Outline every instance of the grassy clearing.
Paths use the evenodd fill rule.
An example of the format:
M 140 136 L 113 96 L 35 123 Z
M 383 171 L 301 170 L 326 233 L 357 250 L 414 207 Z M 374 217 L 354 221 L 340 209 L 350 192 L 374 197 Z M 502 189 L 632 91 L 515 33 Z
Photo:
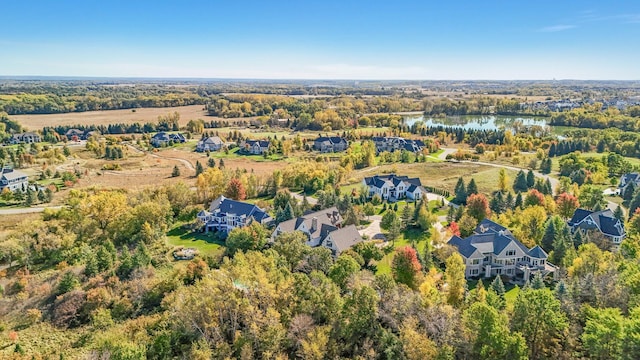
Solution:
M 511 309 L 515 301 L 520 290 L 520 287 L 512 284 L 505 284 L 505 298 L 507 305 L 507 309 Z M 475 289 L 477 285 L 479 280 L 468 280 L 467 282 L 468 290 L 471 291 Z M 493 279 L 488 280 L 482 280 L 485 288 L 486 289 L 490 288 Z
M 193 248 L 203 255 L 221 253 L 224 249 L 224 242 L 215 239 L 212 235 L 201 233 L 195 233 L 183 228 L 179 225 L 170 230 L 167 234 L 167 241 L 169 245 L 177 247 L 178 246 L 182 246 L 186 248 Z
M 395 249 L 406 246 L 411 246 L 411 243 L 414 242 L 419 252 L 423 252 L 427 244 L 428 238 L 427 234 L 418 229 L 410 229 L 403 232 L 399 238 L 395 240 L 395 243 L 391 246 Z M 387 274 L 391 273 L 391 267 L 395 251 L 392 251 L 387 254 L 379 261 L 375 263 L 377 274 Z

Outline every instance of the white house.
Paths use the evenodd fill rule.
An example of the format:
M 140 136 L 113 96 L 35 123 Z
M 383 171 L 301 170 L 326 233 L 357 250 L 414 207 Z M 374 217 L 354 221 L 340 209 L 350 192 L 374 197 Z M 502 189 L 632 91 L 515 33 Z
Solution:
M 610 209 L 596 212 L 584 209 L 577 209 L 568 223 L 573 232 L 580 230 L 583 231 L 596 231 L 602 233 L 605 237 L 609 238 L 614 245 L 618 245 L 623 241 L 626 236 L 626 234 L 623 222 L 616 218 Z
M 407 139 L 399 137 L 373 137 L 372 140 L 376 147 L 376 151 L 379 152 L 387 151 L 389 152 L 406 150 L 412 152 L 418 152 L 424 149 L 425 145 L 422 140 L 417 140 Z
M 539 272 L 544 276 L 552 273 L 555 277 L 557 268 L 552 264 L 547 262 L 548 255 L 541 247 L 537 246 L 529 249 L 516 239 L 508 229 L 485 218 L 477 227 L 474 234 L 464 239 L 454 235 L 448 242 L 449 244 L 455 246 L 465 262 L 465 278 L 491 277 L 501 275 L 510 277 L 519 282 L 527 282 L 535 273 Z
M 213 137 L 206 137 L 198 141 L 196 148 L 197 153 L 198 152 L 215 151 L 220 150 L 224 143 L 220 138 L 216 136 L 211 136 Z
M 386 175 L 378 175 L 371 177 L 365 177 L 363 180 L 364 185 L 369 189 L 369 198 L 377 194 L 384 200 L 393 201 L 406 198 L 414 200 L 420 199 L 422 195 L 427 193 L 426 189 L 422 186 L 419 178 L 409 178 L 406 176 L 398 176 L 394 174 L 390 174 Z
M 245 152 L 251 154 L 260 155 L 268 151 L 270 144 L 270 142 L 266 140 L 246 140 L 241 144 L 241 149 Z
M 265 211 L 255 205 L 230 199 L 220 196 L 211 203 L 209 211 L 203 210 L 197 214 L 197 218 L 204 223 L 204 227 L 205 231 L 218 231 L 227 233 L 237 227 L 242 227 L 247 225 L 254 221 L 264 224 L 269 223 L 272 219 Z
M 9 168 L 4 168 L 0 170 L 0 193 L 6 188 L 11 191 L 22 190 L 26 190 L 28 186 L 28 176 L 24 173 L 20 171 Z
M 341 137 L 318 137 L 314 142 L 313 146 L 315 150 L 325 153 L 326 152 L 338 152 L 345 151 L 348 147 L 348 141 Z
M 30 143 L 36 143 L 41 142 L 41 138 L 37 133 L 29 132 L 24 132 L 26 133 L 16 134 L 12 135 L 10 142 L 11 144 Z

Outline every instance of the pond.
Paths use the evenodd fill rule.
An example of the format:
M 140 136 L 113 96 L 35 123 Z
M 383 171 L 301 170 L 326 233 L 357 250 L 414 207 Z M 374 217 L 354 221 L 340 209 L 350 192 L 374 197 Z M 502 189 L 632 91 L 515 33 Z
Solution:
M 492 115 L 477 115 L 449 116 L 441 118 L 426 117 L 422 115 L 412 115 L 404 117 L 404 123 L 410 126 L 420 121 L 429 127 L 445 126 L 443 127 L 455 127 L 470 130 L 488 130 L 507 129 L 521 131 L 531 127 L 536 126 L 547 129 L 549 128 L 547 117 L 508 116 Z

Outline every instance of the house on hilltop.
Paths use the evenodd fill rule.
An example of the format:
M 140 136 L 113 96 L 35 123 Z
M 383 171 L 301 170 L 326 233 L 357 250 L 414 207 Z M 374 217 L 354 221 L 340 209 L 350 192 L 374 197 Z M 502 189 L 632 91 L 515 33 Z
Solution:
M 318 137 L 314 142 L 313 149 L 324 153 L 329 152 L 338 152 L 345 151 L 348 147 L 348 141 L 341 137 Z
M 342 228 L 343 219 L 335 206 L 330 208 L 306 214 L 300 217 L 285 221 L 278 225 L 272 235 L 273 241 L 279 234 L 296 231 L 300 231 L 307 236 L 307 245 L 314 247 L 323 246 L 329 248 L 334 256 L 338 256 L 342 252 L 349 249 L 363 240 L 354 224 Z
M 386 175 L 377 175 L 370 177 L 365 177 L 363 180 L 363 184 L 369 189 L 369 198 L 377 194 L 384 200 L 395 201 L 406 198 L 414 200 L 421 199 L 422 195 L 427 193 L 426 189 L 422 186 L 419 178 L 410 178 L 406 176 L 398 176 L 394 174 L 390 174 Z
M 202 210 L 197 214 L 197 218 L 203 222 L 205 231 L 217 231 L 227 233 L 235 228 L 249 225 L 252 221 L 256 221 L 261 224 L 269 224 L 273 219 L 262 209 L 255 205 L 226 198 L 221 195 L 211 203 L 209 210 Z
M 556 273 L 557 268 L 552 264 L 547 262 L 548 255 L 541 247 L 537 246 L 529 249 L 516 239 L 508 229 L 488 219 L 484 219 L 476 228 L 474 234 L 464 239 L 458 236 L 453 236 L 447 243 L 457 248 L 465 263 L 465 278 L 491 277 L 500 275 L 509 277 L 518 282 L 527 282 L 535 273 L 539 273 L 543 276 Z
M 610 209 L 596 212 L 584 209 L 577 209 L 568 223 L 573 232 L 580 230 L 581 231 L 596 231 L 609 238 L 614 245 L 618 245 L 623 241 L 626 236 L 626 234 L 623 222 L 616 218 Z

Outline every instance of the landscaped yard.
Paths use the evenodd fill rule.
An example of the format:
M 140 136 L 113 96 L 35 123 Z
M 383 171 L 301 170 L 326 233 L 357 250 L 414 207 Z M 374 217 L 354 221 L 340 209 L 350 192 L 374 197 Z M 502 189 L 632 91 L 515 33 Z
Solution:
M 520 290 L 520 287 L 512 284 L 505 284 L 505 297 L 507 308 L 512 308 L 515 301 Z M 467 282 L 468 290 L 471 291 L 475 289 L 479 280 L 468 280 Z M 489 289 L 494 279 L 489 280 L 483 280 L 483 282 L 485 289 Z
M 170 230 L 167 234 L 167 240 L 169 245 L 177 247 L 178 246 L 182 246 L 186 248 L 195 248 L 202 255 L 215 254 L 224 251 L 224 242 L 215 239 L 212 235 L 203 233 L 193 232 L 191 230 L 185 229 L 180 225 Z
M 429 239 L 427 234 L 418 229 L 410 229 L 403 232 L 393 245 L 394 249 L 406 246 L 411 246 L 411 242 L 415 242 L 417 248 L 420 253 L 424 252 L 425 247 Z M 391 273 L 391 268 L 393 257 L 396 251 L 392 251 L 384 256 L 380 261 L 376 262 L 377 269 L 376 274 L 387 274 Z

